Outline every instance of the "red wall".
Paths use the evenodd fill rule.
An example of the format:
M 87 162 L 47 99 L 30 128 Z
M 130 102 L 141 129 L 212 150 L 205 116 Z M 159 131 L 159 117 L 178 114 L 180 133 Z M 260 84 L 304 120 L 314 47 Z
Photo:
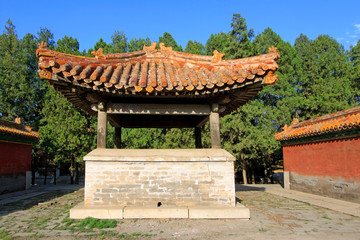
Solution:
M 297 173 L 297 174 L 311 176 L 320 176 L 341 177 L 347 180 L 355 180 L 360 181 L 360 137 L 352 138 L 337 140 L 314 143 L 295 145 L 288 145 L 283 147 L 284 159 L 284 170 Z
M 17 173 L 24 173 L 27 171 L 31 171 L 31 156 L 32 146 L 30 145 L 17 144 L 13 143 L 4 142 L 0 142 L 0 174 Z

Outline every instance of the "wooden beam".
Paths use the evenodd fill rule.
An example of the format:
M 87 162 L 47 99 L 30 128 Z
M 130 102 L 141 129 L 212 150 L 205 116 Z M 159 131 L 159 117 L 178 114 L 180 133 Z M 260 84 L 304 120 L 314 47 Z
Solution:
M 195 135 L 195 147 L 198 148 L 202 148 L 201 130 L 201 128 L 199 127 L 195 127 L 194 133 Z
M 217 104 L 212 104 L 211 107 L 210 120 L 210 124 L 211 138 L 212 148 L 221 148 L 220 130 L 219 111 L 219 105 Z
M 116 149 L 120 149 L 121 147 L 121 127 L 115 127 L 114 143 L 114 148 Z
M 209 120 L 209 116 L 206 117 L 195 126 L 197 127 L 201 127 L 206 124 Z
M 97 126 L 97 148 L 106 148 L 106 144 L 107 128 L 107 113 L 104 111 L 100 110 L 98 111 Z
M 112 114 L 131 114 L 154 115 L 210 115 L 210 109 L 209 105 L 201 104 L 203 105 L 195 104 L 138 104 L 128 103 L 130 104 L 122 103 L 111 104 L 107 109 L 107 113 Z M 98 110 L 97 105 L 92 105 L 92 110 L 96 111 Z
M 107 117 L 108 120 L 113 127 L 121 127 L 120 122 L 117 116 L 116 115 L 112 115 L 108 114 Z

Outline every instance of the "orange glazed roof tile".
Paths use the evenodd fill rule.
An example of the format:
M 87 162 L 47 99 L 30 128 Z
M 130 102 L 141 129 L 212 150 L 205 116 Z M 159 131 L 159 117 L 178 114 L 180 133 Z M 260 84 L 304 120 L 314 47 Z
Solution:
M 6 139 L 6 137 L 13 137 L 17 138 L 26 139 L 34 141 L 36 141 L 39 139 L 39 135 L 37 132 L 30 130 L 32 129 L 28 126 L 24 126 L 20 121 L 19 123 L 17 118 L 16 121 L 18 122 L 13 122 L 0 119 L 0 136 L 2 136 L 0 139 Z
M 283 129 L 284 131 L 274 135 L 276 140 L 283 141 L 313 136 L 320 135 L 328 133 L 337 132 L 353 129 L 360 129 L 360 107 L 353 108 L 338 112 L 312 119 L 303 122 L 299 122 L 295 117 L 289 128 L 286 124 Z
M 36 53 L 39 58 L 39 73 L 40 77 L 47 80 L 51 84 L 71 102 L 76 106 L 95 116 L 96 114 L 90 106 L 99 102 L 116 103 L 129 102 L 133 103 L 180 104 L 208 104 L 217 103 L 221 106 L 222 111 L 219 115 L 223 116 L 230 113 L 254 97 L 265 85 L 275 83 L 278 77 L 274 73 L 278 67 L 276 61 L 280 56 L 274 47 L 270 48 L 268 54 L 247 58 L 231 60 L 223 60 L 224 54 L 215 50 L 213 56 L 204 56 L 173 51 L 171 47 L 165 47 L 163 43 L 159 44 L 160 49 L 156 49 L 156 43 L 152 43 L 150 47 L 144 46 L 141 51 L 127 53 L 105 54 L 101 48 L 92 53 L 94 57 L 75 56 L 46 49 L 46 43 L 40 43 Z

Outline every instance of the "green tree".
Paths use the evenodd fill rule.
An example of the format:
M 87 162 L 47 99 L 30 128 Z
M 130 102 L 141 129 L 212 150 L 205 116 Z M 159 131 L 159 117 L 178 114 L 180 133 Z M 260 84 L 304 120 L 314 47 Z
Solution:
M 125 35 L 126 34 L 121 31 L 117 31 L 119 30 L 115 31 L 111 37 L 112 40 L 110 52 L 113 53 L 124 53 L 128 51 L 128 46 L 127 39 Z
M 53 87 L 50 86 L 45 98 L 49 100 L 45 102 L 45 105 L 42 111 L 42 125 L 39 131 L 40 135 L 40 144 L 48 155 L 50 160 L 50 164 L 54 166 L 63 165 L 69 166 L 71 184 L 73 182 L 74 173 L 77 172 L 77 166 L 83 165 L 82 157 L 95 147 L 95 127 L 96 121 L 84 112 L 77 109 L 70 103 L 59 93 L 55 91 Z M 79 176 L 78 172 L 75 176 Z
M 181 46 L 177 44 L 175 40 L 170 33 L 166 32 L 162 35 L 164 36 L 160 36 L 159 39 L 158 43 L 163 42 L 165 45 L 165 47 L 172 47 L 174 51 L 177 51 L 182 52 L 183 50 Z
M 111 44 L 107 44 L 101 37 L 98 42 L 95 44 L 94 48 L 89 49 L 86 55 L 88 57 L 93 57 L 93 54 L 92 56 L 91 52 L 96 51 L 100 48 L 104 49 L 103 50 L 104 55 L 105 54 L 110 53 L 112 52 L 112 48 Z
M 313 41 L 308 40 L 306 36 L 301 35 L 295 42 L 295 48 L 297 52 L 297 58 L 295 59 L 296 75 L 298 79 L 299 93 L 301 97 L 301 105 L 299 111 L 299 118 L 303 120 L 327 114 L 345 109 L 357 105 L 356 96 L 356 89 L 354 89 L 353 79 L 351 79 L 351 63 L 347 60 L 347 56 L 342 45 L 332 38 L 326 35 L 321 35 Z
M 149 38 L 148 37 L 145 39 L 141 38 L 137 39 L 138 38 L 132 39 L 131 39 L 128 45 L 129 52 L 132 52 L 142 50 L 144 45 L 149 46 L 151 45 L 151 42 Z
M 35 74 L 37 69 L 36 58 L 34 52 L 36 44 L 36 39 L 33 35 L 29 34 L 26 35 L 23 40 L 19 40 L 15 31 L 15 27 L 10 20 L 8 20 L 4 32 L 0 37 L 0 116 L 11 121 L 17 116 L 21 117 L 25 122 L 26 124 L 37 127 L 38 119 L 38 110 L 39 106 L 37 102 L 39 97 L 38 92 L 38 79 Z
M 233 14 L 233 17 L 231 25 L 232 30 L 229 32 L 230 40 L 229 45 L 226 47 L 225 52 L 226 53 L 225 57 L 228 59 L 234 59 L 246 57 L 253 55 L 253 53 L 251 41 L 254 36 L 254 32 L 252 28 L 248 30 L 246 20 L 239 14 Z
M 353 81 L 353 90 L 354 88 L 356 92 L 355 95 L 355 101 L 359 103 L 360 103 L 360 39 L 355 46 L 351 46 L 350 51 L 347 52 L 348 57 L 349 57 L 352 68 L 351 69 L 351 75 L 350 79 L 354 80 Z
M 52 32 L 48 29 L 47 28 L 43 28 L 41 27 L 39 32 L 37 33 L 38 37 L 37 38 L 39 43 L 42 42 L 48 43 L 47 44 L 47 48 L 51 50 L 53 50 L 55 49 L 55 45 L 54 36 Z
M 294 59 L 296 55 L 295 49 L 291 45 L 289 42 L 284 42 L 279 35 L 274 32 L 269 28 L 267 28 L 254 39 L 253 43 L 255 55 L 259 55 L 268 53 L 270 47 L 276 47 L 281 56 L 277 61 L 279 67 L 277 72 L 278 78 L 276 84 L 267 86 L 258 94 L 257 98 L 259 98 L 265 106 L 271 107 L 271 117 L 274 121 L 274 129 L 279 130 L 286 124 L 289 124 L 296 115 L 297 110 L 299 109 L 300 99 L 298 95 L 298 87 L 295 75 L 295 66 Z
M 230 37 L 229 34 L 221 33 L 217 33 L 219 34 L 211 34 L 211 35 L 207 41 L 205 47 L 205 54 L 210 56 L 213 55 L 213 51 L 216 50 L 219 52 L 225 52 L 225 50 L 229 45 L 230 41 Z
M 64 36 L 63 38 L 58 40 L 57 42 L 56 51 L 76 55 L 81 55 L 79 51 L 79 47 L 80 45 L 77 39 L 72 37 Z
M 205 48 L 203 44 L 199 42 L 195 41 L 189 40 L 186 46 L 185 51 L 186 53 L 190 53 L 194 54 L 203 55 L 205 54 Z

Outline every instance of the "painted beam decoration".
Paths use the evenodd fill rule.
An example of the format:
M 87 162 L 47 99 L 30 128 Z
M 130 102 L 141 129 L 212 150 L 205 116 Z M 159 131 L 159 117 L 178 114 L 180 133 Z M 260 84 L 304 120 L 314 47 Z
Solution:
M 274 74 L 278 67 L 276 61 L 280 56 L 275 47 L 270 48 L 268 54 L 247 58 L 231 60 L 223 60 L 224 54 L 215 50 L 213 56 L 205 56 L 173 51 L 171 47 L 167 47 L 161 42 L 158 50 L 155 42 L 149 46 L 144 46 L 143 50 L 129 53 L 105 54 L 101 48 L 92 53 L 95 57 L 83 57 L 58 52 L 47 49 L 46 43 L 40 43 L 36 53 L 39 58 L 39 73 L 40 77 L 47 80 L 73 104 L 91 114 L 96 115 L 91 106 L 100 102 L 122 102 L 123 98 L 140 99 L 149 99 L 149 103 L 156 103 L 167 104 L 169 99 L 174 99 L 171 103 L 182 103 L 182 100 L 187 99 L 188 103 L 203 104 L 219 103 L 225 109 L 220 114 L 224 116 L 244 104 L 261 90 L 264 85 L 275 83 L 278 76 Z M 138 103 L 142 101 L 134 101 Z

